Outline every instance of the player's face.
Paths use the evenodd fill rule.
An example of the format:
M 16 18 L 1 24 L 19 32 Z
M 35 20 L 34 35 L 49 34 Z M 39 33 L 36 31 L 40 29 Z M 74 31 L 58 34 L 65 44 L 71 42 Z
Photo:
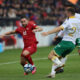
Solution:
M 29 21 L 25 18 L 22 18 L 21 21 L 22 26 L 25 27 L 27 26 L 28 22 Z
M 71 8 L 71 7 L 67 7 L 65 12 L 68 18 L 69 17 L 71 16 L 71 12 L 68 11 L 69 8 Z
M 68 10 L 67 8 L 65 12 L 67 17 L 71 16 L 70 15 L 70 12 Z

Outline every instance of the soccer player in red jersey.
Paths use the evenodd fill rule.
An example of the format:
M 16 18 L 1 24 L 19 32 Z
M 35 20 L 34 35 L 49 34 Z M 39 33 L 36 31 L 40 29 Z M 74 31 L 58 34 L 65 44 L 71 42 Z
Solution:
M 29 21 L 27 18 L 23 17 L 22 17 L 20 21 L 21 21 L 22 27 L 18 27 L 16 30 L 8 32 L 3 35 L 2 36 L 2 37 L 8 35 L 18 33 L 22 35 L 24 44 L 24 48 L 21 54 L 21 62 L 20 62 L 23 67 L 25 67 L 23 66 L 27 64 L 27 62 L 31 64 L 33 67 L 32 73 L 33 75 L 36 71 L 36 68 L 32 60 L 31 55 L 35 53 L 37 50 L 37 45 L 38 41 L 36 40 L 35 33 L 36 32 L 42 31 L 43 29 L 39 27 L 33 22 Z M 27 75 L 25 72 L 24 75 Z

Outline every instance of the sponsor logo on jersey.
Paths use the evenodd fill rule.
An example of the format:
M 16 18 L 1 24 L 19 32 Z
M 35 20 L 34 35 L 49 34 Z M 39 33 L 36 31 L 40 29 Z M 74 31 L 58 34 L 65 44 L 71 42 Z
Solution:
M 23 35 L 27 35 L 27 32 L 25 31 L 24 30 Z

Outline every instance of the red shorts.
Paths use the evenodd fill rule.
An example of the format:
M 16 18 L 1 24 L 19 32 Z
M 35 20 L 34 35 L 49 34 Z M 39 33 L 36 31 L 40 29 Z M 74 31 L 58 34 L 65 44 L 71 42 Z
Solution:
M 31 55 L 37 51 L 37 44 L 33 44 L 29 46 L 24 48 L 21 54 L 21 56 L 23 56 L 23 52 L 26 50 L 30 52 L 30 56 Z

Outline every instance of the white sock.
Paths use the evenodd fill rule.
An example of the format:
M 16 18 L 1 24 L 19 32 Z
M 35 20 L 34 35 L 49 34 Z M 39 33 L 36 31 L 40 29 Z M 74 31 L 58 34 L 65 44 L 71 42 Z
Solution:
M 53 62 L 59 66 L 62 66 L 62 62 L 56 57 L 56 58 L 52 60 Z
M 51 71 L 51 75 L 55 75 L 56 71 L 52 70 L 54 71 Z
M 67 57 L 65 57 L 61 59 L 61 61 L 64 65 L 67 59 Z
M 55 64 L 53 65 L 52 66 L 51 74 L 55 74 L 56 73 L 55 69 L 59 66 Z

